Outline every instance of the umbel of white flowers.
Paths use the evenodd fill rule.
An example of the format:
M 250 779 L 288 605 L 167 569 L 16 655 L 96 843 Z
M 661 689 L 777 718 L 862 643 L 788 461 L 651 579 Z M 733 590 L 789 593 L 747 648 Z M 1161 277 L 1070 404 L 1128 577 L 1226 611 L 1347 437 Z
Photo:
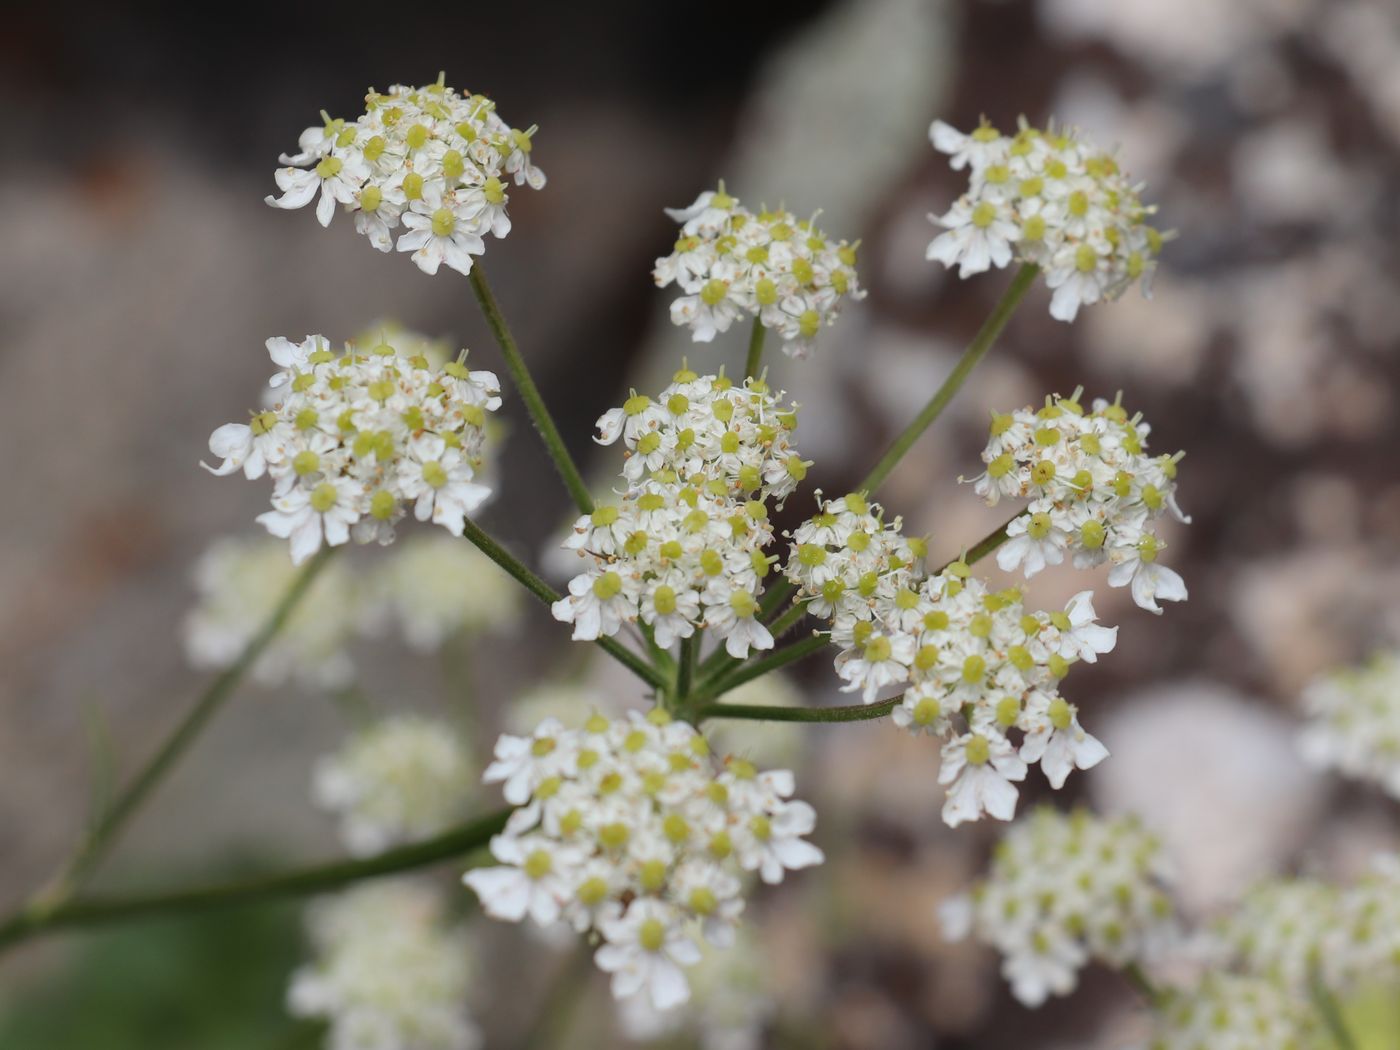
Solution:
M 1018 260 L 1040 266 L 1053 293 L 1049 312 L 1058 320 L 1073 321 L 1081 305 L 1117 298 L 1136 281 L 1147 295 L 1164 236 L 1146 222 L 1155 209 L 1141 203 L 1141 186 L 1127 178 L 1112 155 L 1067 130 L 1031 128 L 1022 118 L 1016 135 L 1007 136 L 985 123 L 967 135 L 938 120 L 932 124 L 929 135 L 936 149 L 949 155 L 952 169 L 969 171 L 969 188 L 944 215 L 929 218 L 946 231 L 930 242 L 926 257 L 958 268 L 963 278 Z
M 312 904 L 305 922 L 315 957 L 295 972 L 286 997 L 290 1011 L 296 1016 L 327 1021 L 327 1050 L 387 1050 L 476 1050 L 482 1043 L 479 1030 L 465 1008 L 470 987 L 469 944 L 464 926 L 447 922 L 443 902 L 432 884 L 404 877 L 362 885 Z
M 1333 769 L 1346 776 L 1377 785 L 1393 798 L 1400 799 L 1400 649 L 1378 653 L 1366 666 L 1328 673 L 1310 684 L 1302 695 L 1308 719 L 1299 739 L 1303 757 L 1318 768 Z
M 580 730 L 547 718 L 529 737 L 501 736 L 484 780 L 502 783 L 506 800 L 519 807 L 490 848 L 500 866 L 469 871 L 464 878 L 492 917 L 517 922 L 528 917 L 545 928 L 563 923 L 597 938 L 596 963 L 612 976 L 612 991 L 619 999 L 646 991 L 655 1009 L 667 1010 L 690 997 L 684 969 L 700 961 L 699 937 L 721 948 L 731 944 L 744 907 L 746 874 L 755 872 L 768 884 L 781 883 L 787 871 L 821 863 L 824 854 L 804 838 L 815 827 L 815 813 L 810 805 L 793 799 L 794 777 L 788 770 L 760 772 L 741 758 L 715 761 L 703 736 L 658 708 L 645 717 L 634 711 L 615 722 L 595 713 Z
M 1174 940 L 1177 928 L 1172 904 L 1165 891 L 1172 875 L 1159 842 L 1132 817 L 1100 818 L 1083 809 L 1067 815 L 1043 806 L 1008 830 L 997 847 L 989 873 L 966 895 L 951 899 L 939 910 L 947 937 L 957 940 L 970 934 L 996 948 L 1003 958 L 1002 971 L 1018 1001 L 1035 1008 L 1051 996 L 1069 995 L 1077 985 L 1079 971 L 1093 959 L 1120 968 L 1157 959 Z
M 832 642 L 841 648 L 834 664 L 848 691 L 858 691 L 867 705 L 887 686 L 905 690 L 892 716 L 896 724 L 915 734 L 927 734 L 943 741 L 940 781 L 950 786 L 942 817 L 951 827 L 987 814 L 1002 821 L 1013 818 L 1019 793 L 1013 784 L 1026 778 L 1027 763 L 1038 762 L 1053 787 L 1059 789 L 1074 768 L 1088 769 L 1107 757 L 1108 751 L 1079 725 L 1076 707 L 1059 695 L 1059 683 L 1076 659 L 1092 662 L 1115 646 L 1117 629 L 1098 625 L 1089 590 L 1075 595 L 1062 613 L 1028 612 L 1018 588 L 992 592 L 961 560 L 930 576 L 923 564 L 925 543 L 903 536 L 901 519 L 885 522 L 882 508 L 857 493 L 820 503 L 820 512 L 796 529 L 785 571 L 812 613 L 829 621 Z M 1022 735 L 1019 747 L 1011 741 L 1012 731 Z
M 1020 569 L 1028 579 L 1048 565 L 1060 564 L 1069 550 L 1078 569 L 1109 563 L 1109 586 L 1129 586 L 1136 605 L 1160 615 L 1159 600 L 1184 601 L 1188 594 L 1181 576 L 1156 560 L 1165 545 L 1152 529 L 1152 523 L 1167 513 L 1183 524 L 1191 520 L 1180 511 L 1175 498 L 1177 465 L 1184 454 L 1149 456 L 1146 449 L 1150 426 L 1138 415 L 1130 416 L 1118 401 L 1095 400 L 1088 411 L 1079 403 L 1079 390 L 1072 397 L 1048 396 L 1043 406 L 993 415 L 989 441 L 982 455 L 987 470 L 975 480 L 975 490 L 993 507 L 1003 498 L 1028 501 L 1026 512 L 1008 524 L 1008 540 L 997 551 L 997 563 L 1005 571 Z
M 357 636 L 382 637 L 394 629 L 417 651 L 433 652 L 460 633 L 511 632 L 520 623 L 522 591 L 508 575 L 476 548 L 440 531 L 408 538 L 361 572 L 338 560 L 325 565 L 249 673 L 265 686 L 279 686 L 291 680 L 311 689 L 338 689 L 353 683 L 357 668 L 350 652 Z M 235 664 L 293 582 L 298 570 L 289 559 L 286 544 L 271 536 L 258 534 L 215 539 L 198 559 L 193 574 L 198 600 L 185 619 L 182 632 L 187 657 L 194 668 L 223 670 Z
M 626 450 L 619 504 L 605 504 L 579 519 L 563 546 L 577 551 L 590 565 L 570 582 L 567 596 L 553 606 L 554 618 L 574 625 L 573 638 L 586 641 L 619 632 L 623 623 L 640 620 L 654 630 L 657 644 L 665 648 L 703 628 L 722 640 L 733 658 L 772 648 L 775 641 L 759 617 L 759 597 L 770 568 L 766 550 L 774 540 L 768 505 L 780 506 L 805 475 L 808 466 L 789 442 L 797 413 L 756 378 L 738 385 L 722 375 L 702 376 L 683 368 L 655 400 L 637 393 L 598 420 L 599 443 L 608 445 L 622 439 Z
M 752 316 L 766 329 L 779 334 L 785 354 L 799 358 L 807 356 L 820 329 L 835 322 L 843 300 L 865 298 L 854 267 L 857 245 L 832 241 L 810 220 L 802 220 L 785 210 L 750 212 L 720 184 L 718 190 L 704 192 L 687 209 L 667 209 L 667 215 L 683 225 L 671 255 L 658 259 L 652 275 L 658 287 L 677 285 L 684 294 L 671 303 L 672 323 L 691 328 L 694 340 L 708 343 L 742 317 Z
M 316 216 L 322 226 L 329 225 L 338 204 L 354 218 L 355 227 L 379 251 L 407 251 L 421 270 L 434 275 L 443 263 L 465 275 L 472 269 L 472 257 L 485 253 L 484 234 L 503 238 L 510 232 L 507 183 L 542 189 L 546 176 L 532 161 L 534 127 L 522 131 L 502 121 L 489 97 L 456 92 L 440 78 L 437 83 L 417 88 L 395 85 L 382 94 L 371 90 L 365 100 L 366 111 L 354 121 L 329 118 L 301 133 L 297 153 L 282 156 L 276 180 L 282 196 L 266 198 L 271 206 L 296 210 L 317 199 Z
M 267 350 L 279 370 L 270 378 L 267 394 L 272 406 L 254 414 L 248 424 L 228 423 L 213 432 L 208 447 L 223 462 L 209 469 L 218 476 L 240 471 L 251 480 L 268 473 L 273 480 L 272 509 L 256 519 L 273 535 L 290 539 L 293 562 L 301 563 L 324 544 L 335 547 L 348 541 L 390 543 L 409 503 L 418 521 L 433 521 L 460 537 L 466 516 L 484 504 L 493 491 L 480 481 L 487 414 L 501 406 L 499 383 L 493 372 L 469 370 L 460 358 L 436 369 L 422 356 L 404 358 L 388 343 L 365 351 L 349 345 L 337 354 L 321 335 L 313 335 L 298 344 L 283 338 L 268 339 Z

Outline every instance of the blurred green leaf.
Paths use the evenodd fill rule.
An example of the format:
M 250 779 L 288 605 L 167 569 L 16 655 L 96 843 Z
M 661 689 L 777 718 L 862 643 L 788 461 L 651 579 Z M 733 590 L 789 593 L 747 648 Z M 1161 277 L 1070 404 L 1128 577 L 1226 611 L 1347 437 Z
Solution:
M 74 954 L 66 968 L 33 986 L 7 988 L 0 1006 L 0 1046 L 7 1050 L 234 1050 L 318 1045 L 315 1028 L 289 1019 L 283 1006 L 287 978 L 300 959 L 298 911 L 294 906 L 280 905 L 230 910 L 192 918 L 165 920 L 71 938 Z

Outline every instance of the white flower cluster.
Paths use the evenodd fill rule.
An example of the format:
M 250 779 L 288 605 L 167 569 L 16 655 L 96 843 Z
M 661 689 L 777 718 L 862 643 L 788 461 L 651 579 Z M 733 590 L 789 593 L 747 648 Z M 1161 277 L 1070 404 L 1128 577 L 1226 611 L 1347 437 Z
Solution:
M 423 651 L 436 650 L 457 634 L 508 630 L 520 622 L 520 592 L 505 573 L 475 547 L 444 535 L 412 537 L 364 573 L 337 562 L 326 565 L 253 667 L 252 676 L 264 686 L 279 686 L 291 680 L 312 689 L 338 689 L 351 683 L 355 672 L 349 649 L 357 633 L 377 637 L 396 624 L 409 645 Z M 283 542 L 265 535 L 219 538 L 200 556 L 193 574 L 198 599 L 183 623 L 184 646 L 190 664 L 197 669 L 224 669 L 236 662 L 298 576 Z
M 478 1030 L 464 1004 L 470 983 L 467 940 L 461 927 L 447 926 L 439 897 L 430 885 L 404 878 L 368 883 L 313 905 L 308 912 L 308 929 L 316 959 L 293 974 L 287 1006 L 295 1016 L 328 1020 L 327 1050 L 473 1050 L 482 1044 Z
M 441 533 L 411 537 L 377 567 L 369 584 L 368 624 L 375 627 L 387 620 L 397 623 L 408 645 L 422 652 L 435 651 L 451 638 L 460 634 L 508 630 L 521 621 L 522 591 L 510 577 L 476 547 Z
M 1017 999 L 1028 1007 L 1040 1006 L 1050 995 L 1067 996 L 1077 985 L 1078 971 L 1094 959 L 1119 969 L 1157 957 L 1175 938 L 1176 926 L 1172 904 L 1165 891 L 1171 874 L 1158 841 L 1132 817 L 1100 818 L 1080 809 L 1069 815 L 1042 806 L 1008 830 L 996 850 L 988 875 L 967 895 L 948 900 L 939 911 L 947 937 L 957 940 L 971 934 L 1003 955 L 1002 972 Z
M 1321 963 L 1324 942 L 1336 936 L 1339 896 L 1337 888 L 1326 883 L 1302 878 L 1273 880 L 1255 887 L 1229 916 L 1222 920 L 1208 938 L 1212 953 L 1221 964 L 1236 963 L 1243 973 L 1268 979 L 1290 989 L 1306 993 L 1315 967 Z
M 703 192 L 688 209 L 667 209 L 667 215 L 682 224 L 681 235 L 669 256 L 657 260 L 653 275 L 658 288 L 676 284 L 684 294 L 670 305 L 673 324 L 691 327 L 694 341 L 710 342 L 742 316 L 749 315 L 782 338 L 784 352 L 797 359 L 807 356 L 821 327 L 834 323 L 844 298 L 864 298 L 854 266 L 857 245 L 832 241 L 809 220 L 798 219 L 786 210 L 750 212 L 720 184 L 719 190 Z
M 950 268 L 958 264 L 960 278 L 1007 265 L 1014 259 L 1040 266 L 1053 293 L 1049 312 L 1058 320 L 1073 321 L 1081 305 L 1117 298 L 1136 281 L 1147 295 L 1164 236 L 1146 222 L 1155 209 L 1140 201 L 1141 185 L 1131 182 L 1112 155 L 1064 130 L 1031 128 L 1023 119 L 1015 136 L 1007 136 L 985 123 L 967 135 L 938 120 L 931 125 L 930 137 L 936 150 L 949 155 L 953 170 L 969 169 L 970 187 L 942 217 L 929 217 L 946 230 L 930 243 L 926 256 Z
M 619 505 L 604 505 L 578 520 L 564 545 L 592 561 L 590 568 L 570 581 L 568 595 L 553 605 L 554 618 L 574 625 L 573 638 L 592 641 L 640 618 L 654 633 L 656 643 L 665 649 L 703 627 L 725 642 L 728 653 L 737 658 L 774 646 L 773 637 L 758 618 L 758 598 L 770 566 L 764 551 L 774 540 L 768 501 L 779 505 L 805 476 L 808 467 L 789 442 L 797 417 L 761 380 L 750 378 L 738 386 L 724 376 L 699 376 L 684 368 L 656 400 L 636 394 L 598 420 L 598 442 L 607 446 L 622 438 L 627 450 Z
M 1116 645 L 1116 629 L 1098 625 L 1089 590 L 1075 595 L 1062 613 L 1028 612 L 1019 589 L 992 591 L 960 561 L 929 577 L 922 568 L 923 544 L 903 537 L 899 518 L 886 525 L 879 505 L 854 494 L 822 503 L 820 512 L 796 529 L 786 571 L 814 614 L 830 620 L 832 641 L 841 648 L 834 664 L 848 691 L 861 691 L 863 702 L 872 704 L 881 690 L 894 685 L 905 690 L 892 715 L 899 726 L 943 739 L 940 782 L 950 786 L 942 817 L 951 827 L 987 814 L 1002 821 L 1013 818 L 1019 793 L 1012 783 L 1025 779 L 1028 763 L 1038 762 L 1052 786 L 1059 789 L 1074 768 L 1089 769 L 1108 755 L 1102 744 L 1079 725 L 1076 707 L 1059 695 L 1059 683 L 1075 660 L 1093 662 Z M 1013 730 L 1023 735 L 1019 747 L 1009 738 Z
M 1179 509 L 1175 498 L 1177 465 L 1183 454 L 1151 456 L 1145 451 L 1150 428 L 1137 414 L 1130 418 L 1119 402 L 1096 399 L 1088 412 L 1080 405 L 1077 390 L 1072 397 L 1049 396 L 1041 409 L 1027 408 L 993 416 L 989 441 L 981 456 L 987 468 L 976 480 L 975 491 L 993 506 L 1003 498 L 1028 501 L 1026 512 L 1008 525 L 1008 539 L 997 551 L 998 566 L 1009 572 L 1020 568 L 1028 579 L 1048 565 L 1060 564 L 1069 550 L 1078 569 L 1108 562 L 1110 586 L 1130 586 L 1136 604 L 1154 613 L 1162 612 L 1157 600 L 1184 601 L 1188 594 L 1181 576 L 1156 560 L 1164 545 L 1152 529 L 1153 522 L 1167 512 L 1180 523 L 1190 521 Z
M 1378 653 L 1366 666 L 1327 674 L 1310 685 L 1303 695 L 1308 720 L 1300 738 L 1300 747 L 1305 759 L 1319 768 L 1334 769 L 1346 776 L 1376 784 L 1394 798 L 1400 799 L 1400 650 Z
M 1332 1044 L 1330 1039 L 1324 1040 L 1318 1021 L 1306 998 L 1289 994 L 1270 981 L 1210 971 L 1190 992 L 1172 992 L 1163 1006 L 1154 1012 L 1151 1036 L 1145 1050 L 1319 1050 Z
M 1314 975 L 1334 993 L 1345 994 L 1376 984 L 1390 986 L 1400 979 L 1400 860 L 1390 854 L 1377 857 L 1372 871 L 1348 887 L 1301 879 L 1283 879 L 1264 883 L 1249 894 L 1234 913 L 1220 923 L 1211 934 L 1218 962 L 1247 974 L 1272 981 L 1291 994 L 1306 997 Z
M 316 212 L 320 225 L 328 227 L 338 203 L 354 217 L 355 228 L 379 251 L 412 251 L 415 263 L 426 273 L 435 274 L 442 263 L 463 274 L 471 272 L 472 256 L 485 253 L 484 234 L 502 238 L 509 233 L 507 181 L 542 189 L 546 176 L 531 162 L 533 128 L 521 131 L 499 118 L 493 101 L 484 96 L 459 93 L 440 81 L 420 88 L 397 85 L 382 94 L 372 90 L 366 97 L 366 112 L 353 122 L 322 115 L 325 123 L 302 132 L 297 153 L 283 156 L 275 178 L 282 196 L 266 198 L 269 205 L 285 209 L 302 208 L 319 195 Z M 403 227 L 395 242 L 393 230 Z
M 185 617 L 182 632 L 187 660 L 198 670 L 232 667 L 267 620 L 298 575 L 281 542 L 261 535 L 249 538 L 224 537 L 213 542 L 198 559 L 193 574 L 198 601 Z M 355 671 L 347 649 L 357 630 L 357 590 L 353 574 L 342 564 L 329 564 L 322 570 L 250 670 L 254 679 L 265 686 L 278 686 L 292 679 L 309 688 L 334 689 L 348 685 Z
M 375 854 L 395 844 L 431 836 L 456 822 L 474 793 L 475 773 L 468 751 L 451 726 L 440 720 L 406 714 L 387 717 L 353 734 L 337 754 L 321 759 L 314 772 L 313 793 L 317 804 L 341 817 L 341 837 L 353 855 Z
M 803 838 L 815 827 L 815 812 L 809 804 L 791 799 L 795 781 L 790 771 L 759 772 L 745 760 L 713 761 L 704 738 L 686 723 L 670 721 L 659 708 L 646 717 L 634 712 L 615 722 L 595 713 L 580 731 L 547 719 L 529 737 L 501 736 L 484 780 L 503 783 L 504 798 L 516 807 L 503 834 L 493 837 L 490 850 L 502 866 L 470 871 L 464 877 L 490 915 L 512 922 L 529 917 L 545 928 L 564 921 L 580 933 L 591 931 L 602 941 L 594 961 L 612 976 L 612 993 L 620 999 L 646 990 L 655 1009 L 666 1010 L 688 1000 L 690 987 L 682 969 L 700 960 L 699 936 L 722 948 L 731 944 L 745 902 L 743 873 L 757 871 L 765 883 L 780 883 L 786 872 L 822 862 L 822 852 Z
M 465 519 L 490 497 L 492 490 L 480 482 L 486 415 L 501 404 L 498 379 L 489 371 L 470 371 L 458 360 L 435 370 L 423 357 L 403 358 L 391 345 L 381 344 L 364 353 L 350 346 L 337 355 L 322 336 L 308 336 L 300 345 L 283 338 L 268 339 L 267 350 L 279 370 L 269 382 L 276 401 L 245 424 L 227 423 L 213 432 L 208 447 L 223 463 L 210 471 L 219 476 L 241 471 L 251 480 L 268 473 L 274 481 L 273 508 L 256 519 L 274 536 L 291 539 L 292 561 L 300 563 L 322 547 L 344 544 L 353 535 L 357 542 L 391 543 L 406 503 L 413 503 L 417 520 L 438 523 L 460 537 Z

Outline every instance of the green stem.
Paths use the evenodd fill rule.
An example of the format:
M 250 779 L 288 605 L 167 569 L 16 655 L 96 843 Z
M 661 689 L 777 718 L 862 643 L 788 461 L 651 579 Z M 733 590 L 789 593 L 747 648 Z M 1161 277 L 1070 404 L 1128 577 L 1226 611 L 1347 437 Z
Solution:
M 763 705 L 712 703 L 700 706 L 692 711 L 697 722 L 712 718 L 719 718 L 787 722 L 824 723 L 851 722 L 878 719 L 887 716 L 901 701 L 901 695 L 868 705 L 852 705 L 822 708 L 810 708 Z
M 562 596 L 511 554 L 473 521 L 468 518 L 464 524 L 464 536 L 493 561 L 544 603 L 551 605 Z M 599 646 L 649 684 L 658 689 L 664 689 L 669 683 L 661 673 L 642 658 L 610 637 L 603 637 L 596 640 Z
M 679 656 L 676 666 L 676 675 L 673 699 L 678 703 L 688 697 L 691 689 L 701 634 L 698 630 L 689 637 L 682 639 Z
M 775 640 L 780 638 L 806 615 L 806 603 L 802 599 L 792 605 L 785 613 L 772 623 L 769 629 Z
M 1028 290 L 1039 271 L 1035 264 L 1023 263 L 1010 285 L 946 379 L 925 407 L 895 440 L 882 458 L 858 488 L 868 493 L 874 493 L 927 428 L 935 421 L 994 342 Z
M 505 362 L 525 407 L 570 495 L 581 513 L 588 514 L 594 509 L 592 497 L 578 469 L 564 444 L 503 316 L 485 276 L 481 262 L 478 258 L 472 265 L 469 279 L 477 299 L 503 355 Z
M 1309 983 L 1311 996 L 1318 1012 L 1339 1050 L 1357 1050 L 1358 1044 L 1347 1024 L 1340 1005 L 1333 994 L 1322 981 L 1320 976 L 1315 970 L 1310 977 Z
M 77 850 L 45 890 L 41 890 L 31 907 L 41 911 L 58 905 L 82 884 L 115 844 L 122 830 L 233 692 L 283 627 L 335 549 L 324 545 L 293 579 L 267 619 L 249 641 L 235 662 L 213 679 L 163 744 L 117 799 L 94 821 Z
M 44 911 L 26 910 L 0 925 L 0 948 L 58 929 L 91 926 L 151 916 L 174 914 L 321 893 L 365 879 L 411 870 L 457 857 L 485 845 L 504 828 L 512 810 L 505 809 L 464 824 L 425 841 L 395 848 L 368 858 L 333 861 L 277 874 L 158 893 L 116 896 L 90 896 L 70 900 Z
M 795 586 L 790 579 L 784 577 L 767 590 L 760 605 L 760 615 L 766 622 L 794 591 Z
M 758 377 L 763 353 L 766 330 L 759 318 L 755 317 L 752 325 L 745 368 L 745 377 L 754 378 Z
M 1018 510 L 1004 523 L 975 544 L 967 549 L 961 559 L 966 565 L 971 566 L 998 549 L 1007 540 L 1007 530 L 1010 524 L 1025 513 L 1024 510 Z M 929 575 L 936 575 L 946 570 L 954 562 L 950 561 L 942 566 L 935 572 Z
M 802 659 L 824 648 L 830 641 L 825 635 L 814 635 L 771 652 L 759 659 L 739 666 L 730 672 L 719 674 L 703 682 L 687 700 L 690 705 L 696 705 L 729 691 L 748 681 Z

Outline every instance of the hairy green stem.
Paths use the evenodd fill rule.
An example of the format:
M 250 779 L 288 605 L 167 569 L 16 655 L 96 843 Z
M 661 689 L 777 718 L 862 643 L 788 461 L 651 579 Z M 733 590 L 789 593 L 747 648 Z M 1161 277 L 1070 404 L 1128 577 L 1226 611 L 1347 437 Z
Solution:
M 472 288 L 502 353 L 508 370 L 530 417 L 545 445 L 548 453 L 578 509 L 586 515 L 594 509 L 592 497 L 577 467 L 569 453 L 530 373 L 487 281 L 481 262 L 478 258 L 473 264 L 469 277 Z
M 759 374 L 764 347 L 766 329 L 759 318 L 755 317 L 752 325 L 745 367 L 745 377 L 756 378 Z
M 775 640 L 779 639 L 806 615 L 806 601 L 799 599 L 781 616 L 770 625 L 769 629 Z
M 464 524 L 464 536 L 492 560 L 540 600 L 551 605 L 562 596 L 511 554 L 472 520 L 468 518 Z M 641 657 L 610 637 L 599 637 L 597 644 L 626 667 L 655 688 L 664 689 L 669 683 L 664 675 Z
M 874 493 L 927 428 L 936 420 L 995 341 L 1040 271 L 1035 264 L 1023 263 L 1008 288 L 948 376 L 925 407 L 895 440 L 885 454 L 858 488 L 862 491 Z
M 1018 510 L 1004 523 L 975 544 L 967 549 L 960 559 L 968 566 L 975 564 L 998 549 L 1007 540 L 1007 531 L 1010 524 L 1023 514 L 1024 510 Z M 942 566 L 935 572 L 929 575 L 936 575 L 947 569 L 954 562 L 950 561 Z
M 505 809 L 460 825 L 431 839 L 392 849 L 371 857 L 328 862 L 281 873 L 172 891 L 144 894 L 78 897 L 44 910 L 25 910 L 0 925 L 0 949 L 52 930 L 99 925 L 129 919 L 190 912 L 324 892 L 365 879 L 407 871 L 463 855 L 485 845 L 504 828 L 512 810 Z
M 112 804 L 96 816 L 77 850 L 46 888 L 42 889 L 30 907 L 40 911 L 58 905 L 82 884 L 115 844 L 121 831 L 231 695 L 247 673 L 273 641 L 334 551 L 330 546 L 323 546 L 292 580 L 274 608 L 233 664 L 214 678 L 150 760 Z
M 712 718 L 811 723 L 832 723 L 871 720 L 886 717 L 900 702 L 903 697 L 897 696 L 868 706 L 863 704 L 820 708 L 791 707 L 783 706 L 718 703 L 705 704 L 694 709 L 693 714 L 697 722 Z

